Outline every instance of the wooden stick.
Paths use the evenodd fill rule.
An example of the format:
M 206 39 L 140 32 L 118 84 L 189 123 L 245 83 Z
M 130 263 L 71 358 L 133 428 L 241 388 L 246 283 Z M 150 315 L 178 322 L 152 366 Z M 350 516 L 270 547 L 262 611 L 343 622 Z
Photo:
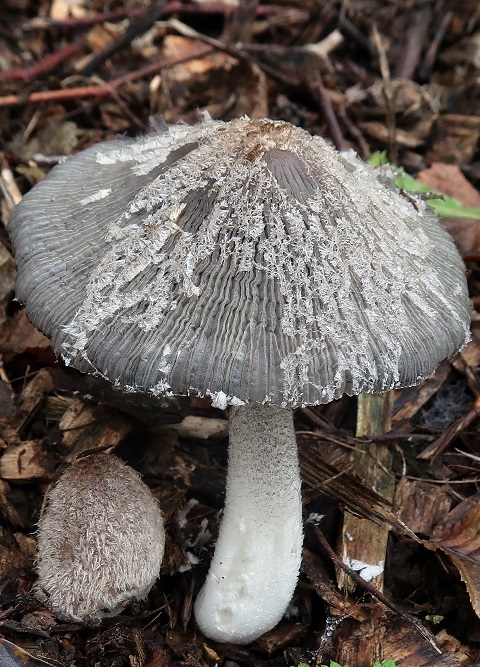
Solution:
M 381 570 L 377 576 L 373 576 L 370 580 L 377 589 L 383 590 L 383 568 L 389 531 L 388 523 L 380 524 L 345 512 L 340 551 L 342 562 L 359 562 Z M 387 443 L 377 442 L 360 442 L 356 447 L 364 452 L 353 451 L 351 457 L 354 472 L 361 476 L 367 485 L 388 501 L 392 501 L 394 492 L 394 478 L 391 472 L 391 453 Z M 356 437 L 379 435 L 391 429 L 391 414 L 393 402 L 393 392 L 388 392 L 384 394 L 360 394 L 358 398 Z M 354 589 L 351 579 L 339 573 L 338 582 L 340 587 L 350 591 Z
M 113 96 L 117 88 L 126 83 L 135 81 L 155 74 L 162 70 L 187 61 L 204 57 L 214 51 L 213 47 L 206 46 L 193 53 L 183 56 L 163 60 L 144 67 L 105 83 L 97 85 L 36 92 L 25 95 L 7 95 L 0 98 L 0 107 L 13 106 L 24 104 L 35 104 L 43 102 L 77 100 L 89 98 L 97 98 Z
M 358 572 L 358 576 L 352 579 L 343 567 L 337 566 L 337 575 L 339 586 L 345 590 L 352 591 L 359 582 L 359 577 L 379 592 L 383 594 L 384 569 L 390 525 L 385 522 L 376 522 L 351 514 L 347 510 L 344 514 L 344 521 L 339 550 L 339 560 Z M 370 442 L 363 446 L 364 452 L 353 451 L 350 458 L 356 473 L 360 475 L 368 486 L 385 499 L 392 502 L 395 488 L 394 477 L 391 471 L 391 454 L 386 442 Z M 393 391 L 385 394 L 359 394 L 358 399 L 356 437 L 377 435 L 390 430 L 393 401 Z M 349 637 L 342 640 L 341 650 L 349 655 L 354 654 L 358 664 L 362 664 L 366 659 L 370 665 L 382 655 L 382 643 L 386 628 L 385 619 L 374 613 L 365 625 L 365 631 L 360 641 Z
M 0 72 L 0 81 L 31 81 L 39 78 L 44 75 L 49 73 L 61 64 L 69 59 L 82 48 L 87 38 L 83 35 L 58 51 L 47 56 L 31 66 Z

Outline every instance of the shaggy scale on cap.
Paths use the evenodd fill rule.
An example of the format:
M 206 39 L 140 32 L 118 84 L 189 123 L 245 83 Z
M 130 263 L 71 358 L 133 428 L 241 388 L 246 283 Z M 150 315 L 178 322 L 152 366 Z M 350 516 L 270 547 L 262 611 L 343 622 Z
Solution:
M 254 402 L 294 406 L 329 402 L 345 393 L 376 392 L 417 383 L 468 341 L 469 310 L 463 264 L 450 237 L 422 201 L 410 202 L 352 154 L 339 154 L 322 139 L 282 121 L 240 119 L 227 123 L 209 120 L 197 126 L 175 125 L 140 139 L 119 139 L 93 146 L 53 169 L 44 181 L 27 194 L 12 216 L 10 230 L 18 267 L 17 297 L 25 304 L 29 318 L 47 335 L 64 359 L 82 371 L 95 372 L 124 387 L 161 393 L 212 395 L 218 404 Z
M 99 454 L 80 459 L 66 470 L 48 496 L 48 505 L 39 523 L 37 561 L 38 580 L 36 584 L 37 593 L 59 617 L 77 622 L 89 619 L 98 619 L 119 614 L 130 599 L 146 597 L 158 576 L 163 555 L 165 539 L 162 514 L 158 504 L 138 473 L 113 455 Z
M 194 606 L 195 620 L 204 634 L 221 642 L 249 643 L 280 621 L 296 587 L 302 552 L 302 510 L 299 470 L 292 407 L 327 402 L 343 395 L 414 384 L 468 342 L 469 305 L 463 264 L 451 238 L 421 200 L 411 201 L 352 154 L 339 154 L 321 139 L 283 122 L 239 120 L 226 123 L 208 120 L 199 126 L 176 125 L 138 140 L 117 140 L 94 146 L 55 168 L 13 211 L 10 227 L 18 268 L 17 294 L 33 323 L 51 338 L 54 348 L 81 371 L 95 372 L 126 388 L 162 393 L 211 395 L 219 407 L 229 405 L 229 455 L 225 507 L 211 568 Z

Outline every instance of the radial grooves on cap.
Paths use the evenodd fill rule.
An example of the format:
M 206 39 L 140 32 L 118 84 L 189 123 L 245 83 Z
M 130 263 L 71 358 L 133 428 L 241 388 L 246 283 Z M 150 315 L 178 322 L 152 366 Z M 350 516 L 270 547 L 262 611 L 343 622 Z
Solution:
M 156 393 L 222 393 L 239 400 L 297 405 L 327 402 L 346 393 L 377 391 L 415 383 L 468 341 L 469 312 L 463 265 L 450 237 L 420 200 L 414 205 L 350 153 L 339 155 L 322 140 L 286 123 L 242 119 L 228 123 L 210 121 L 194 127 L 180 125 L 142 139 L 110 142 L 92 147 L 57 168 L 24 199 L 11 218 L 12 238 L 19 266 L 18 294 L 34 324 L 50 336 L 56 349 L 81 370 L 96 372 L 119 384 Z

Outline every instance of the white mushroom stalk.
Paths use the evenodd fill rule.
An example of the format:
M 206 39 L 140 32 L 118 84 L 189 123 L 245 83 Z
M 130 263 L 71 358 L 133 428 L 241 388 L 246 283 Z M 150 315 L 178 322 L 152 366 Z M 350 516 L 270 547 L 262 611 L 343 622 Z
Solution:
M 302 512 L 297 448 L 293 426 L 292 410 L 270 405 L 251 405 L 231 408 L 229 459 L 225 508 L 215 552 L 206 581 L 195 603 L 195 617 L 198 625 L 204 634 L 217 641 L 247 644 L 275 626 L 282 617 L 291 599 L 297 582 L 301 559 L 302 539 Z

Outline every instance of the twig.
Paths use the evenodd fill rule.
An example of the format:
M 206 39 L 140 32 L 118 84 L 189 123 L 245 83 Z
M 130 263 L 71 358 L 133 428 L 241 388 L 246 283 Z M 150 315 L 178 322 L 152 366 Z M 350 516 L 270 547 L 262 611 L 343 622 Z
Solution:
M 403 51 L 403 56 L 398 60 L 394 74 L 394 78 L 405 79 L 412 79 L 418 66 L 423 46 L 427 37 L 432 15 L 430 7 L 426 7 L 414 14 L 412 24 L 408 33 Z
M 234 46 L 228 45 L 221 41 L 207 36 L 191 28 L 177 19 L 170 19 L 164 24 L 184 37 L 200 41 L 213 47 L 217 50 L 221 51 L 241 61 L 251 64 L 252 62 L 259 66 L 265 73 L 275 80 L 286 85 L 294 86 L 298 85 L 298 81 L 267 65 L 261 61 L 257 60 L 243 50 L 243 45 L 239 44 Z
M 14 175 L 3 156 L 0 156 L 0 192 L 2 193 L 8 213 L 10 213 L 14 206 L 20 202 L 22 198 L 22 195 L 18 187 L 15 182 Z
M 397 148 L 396 137 L 396 127 L 395 114 L 393 102 L 393 92 L 387 56 L 379 32 L 375 23 L 372 28 L 372 37 L 379 59 L 380 70 L 383 82 L 383 91 L 386 107 L 386 116 L 389 139 L 389 152 L 388 156 L 390 161 L 395 164 L 397 162 L 396 157 Z
M 337 112 L 343 123 L 346 127 L 351 136 L 356 140 L 360 148 L 361 154 L 362 159 L 366 161 L 370 155 L 371 151 L 369 146 L 363 134 L 359 128 L 353 123 L 346 112 L 345 108 L 340 107 Z
M 15 392 L 13 388 L 9 378 L 6 372 L 4 367 L 4 363 L 2 355 L 0 353 L 0 378 L 5 384 L 8 389 L 10 394 L 13 400 L 15 397 Z
M 425 448 L 416 458 L 426 460 L 433 460 L 441 454 L 452 441 L 469 426 L 476 418 L 480 417 L 480 397 L 477 397 L 468 413 L 462 416 L 458 419 L 449 427 L 445 431 L 439 438 Z
M 121 97 L 117 90 L 113 88 L 112 95 L 115 100 L 126 116 L 131 122 L 134 125 L 138 128 L 143 132 L 145 131 L 146 127 L 145 123 L 132 112 L 128 106 Z
M 129 73 L 111 81 L 100 85 L 92 86 L 77 87 L 69 89 L 63 89 L 35 92 L 24 96 L 20 95 L 7 95 L 0 98 L 0 107 L 11 106 L 22 104 L 34 104 L 42 102 L 63 101 L 114 96 L 114 91 L 123 84 L 133 82 L 157 73 L 162 70 L 193 59 L 204 57 L 215 50 L 211 47 L 204 47 L 195 52 L 184 56 L 162 60 Z
M 418 477 L 409 475 L 405 475 L 406 479 L 417 481 L 430 484 L 444 485 L 448 486 L 453 485 L 478 484 L 480 481 L 480 477 L 474 478 L 469 478 L 453 480 L 440 480 L 430 479 L 422 477 Z
M 428 629 L 417 619 L 388 598 L 368 582 L 361 577 L 358 573 L 346 565 L 337 555 L 328 542 L 320 529 L 316 525 L 313 529 L 314 534 L 319 543 L 337 567 L 344 571 L 350 577 L 356 582 L 356 584 L 365 590 L 391 610 L 410 623 L 431 645 L 440 655 L 442 653 Z
M 53 29 L 78 28 L 89 27 L 107 22 L 112 22 L 119 21 L 126 18 L 133 19 L 143 14 L 145 10 L 142 8 L 136 8 L 131 10 L 121 9 L 108 12 L 102 12 L 79 17 L 70 17 L 63 19 L 55 19 L 47 17 L 37 17 L 29 20 L 20 25 L 20 29 L 24 31 Z
M 346 17 L 344 11 L 342 10 L 339 15 L 338 21 L 338 25 L 342 33 L 345 33 L 351 37 L 363 49 L 368 52 L 370 51 L 370 45 L 369 41 L 357 27 L 355 24 Z
M 135 8 L 130 10 L 120 9 L 109 12 L 91 14 L 81 17 L 70 17 L 65 19 L 35 18 L 21 24 L 21 31 L 40 29 L 58 29 L 88 27 L 102 23 L 119 21 L 125 18 L 134 19 L 142 15 L 146 11 L 142 8 Z M 162 15 L 167 17 L 173 14 L 182 16 L 199 15 L 212 16 L 225 14 L 225 7 L 222 3 L 200 4 L 191 4 L 175 1 L 166 4 Z M 284 14 L 288 15 L 290 8 L 277 5 L 264 5 L 257 8 L 256 15 L 260 17 Z M 309 14 L 299 9 L 295 10 L 300 14 L 304 13 L 307 19 Z
M 438 50 L 444 38 L 453 16 L 453 11 L 448 11 L 443 18 L 425 54 L 423 62 L 420 67 L 418 74 L 420 79 L 424 80 L 428 79 L 433 68 L 437 55 Z
M 50 72 L 69 59 L 82 48 L 86 40 L 86 36 L 82 35 L 73 42 L 56 52 L 47 56 L 31 66 L 4 71 L 0 72 L 0 81 L 29 81 L 37 79 Z
M 305 61 L 305 71 L 304 82 L 312 96 L 319 105 L 324 115 L 336 148 L 340 151 L 348 150 L 348 145 L 343 136 L 341 129 L 334 111 L 332 103 L 324 86 L 316 64 L 316 59 L 312 56 Z
M 253 32 L 253 24 L 258 6 L 260 0 L 244 0 L 237 5 L 234 11 L 227 14 L 226 23 L 223 33 L 223 37 L 225 41 L 236 43 L 240 42 L 244 43 L 250 40 Z
M 156 0 L 150 5 L 142 15 L 131 23 L 123 34 L 109 44 L 92 58 L 83 68 L 80 73 L 86 76 L 91 75 L 99 66 L 113 55 L 130 44 L 136 37 L 145 33 L 162 14 L 165 8 L 166 0 Z

